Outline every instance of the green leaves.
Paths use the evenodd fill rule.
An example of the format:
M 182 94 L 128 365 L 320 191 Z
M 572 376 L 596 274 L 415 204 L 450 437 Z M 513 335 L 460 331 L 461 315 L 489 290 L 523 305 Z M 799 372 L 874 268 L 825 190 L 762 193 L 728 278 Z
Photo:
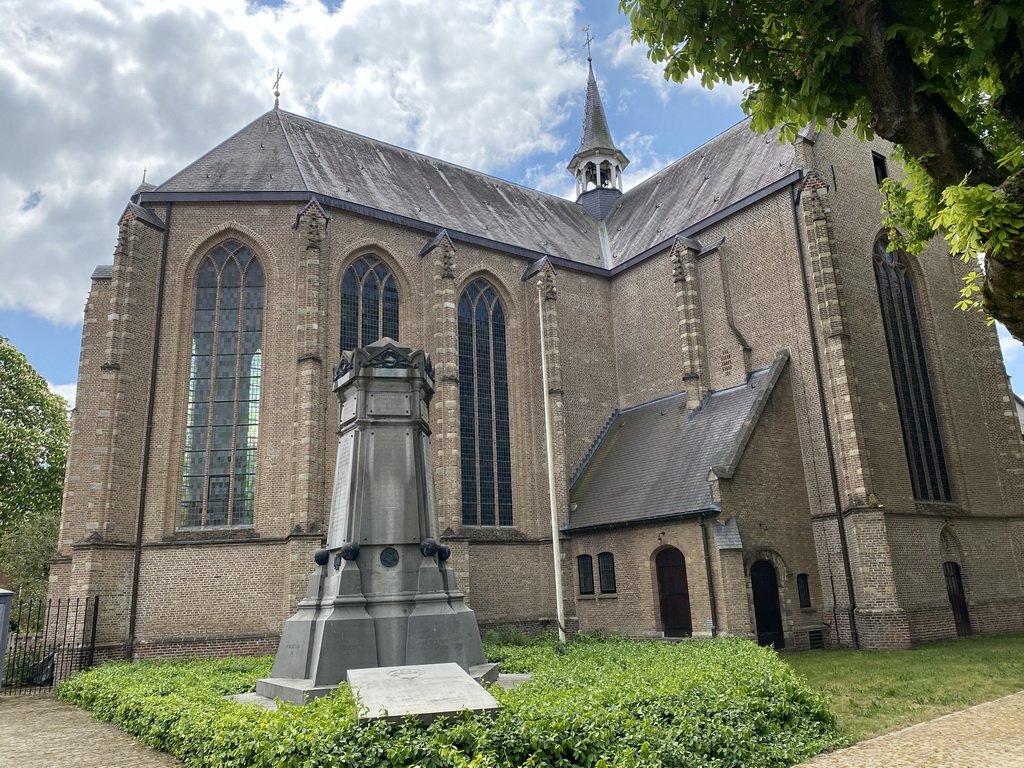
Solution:
M 59 396 L 50 392 L 44 379 L 33 369 L 24 356 L 5 338 L 0 335 L 0 531 L 30 513 L 49 512 L 60 509 L 63 489 L 64 472 L 70 428 L 66 402 Z
M 223 694 L 251 690 L 256 679 L 270 674 L 270 659 L 238 659 L 110 664 L 76 676 L 59 688 L 58 695 L 194 766 L 273 768 L 338 765 L 363 766 L 419 766 L 423 768 L 608 767 L 724 768 L 728 766 L 788 766 L 841 742 L 823 698 L 809 690 L 774 652 L 737 639 L 667 643 L 638 643 L 604 638 L 585 638 L 570 643 L 563 653 L 556 641 L 510 646 L 488 646 L 488 658 L 533 674 L 533 680 L 512 690 L 490 689 L 505 708 L 495 717 L 465 715 L 423 726 L 413 719 L 395 726 L 377 722 L 358 727 L 356 705 L 347 688 L 303 707 L 285 706 L 275 712 L 223 700 Z

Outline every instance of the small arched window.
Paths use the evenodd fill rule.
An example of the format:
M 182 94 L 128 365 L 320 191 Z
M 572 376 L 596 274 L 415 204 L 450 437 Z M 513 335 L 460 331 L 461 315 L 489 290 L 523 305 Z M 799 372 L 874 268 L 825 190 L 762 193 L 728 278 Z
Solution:
M 495 526 L 511 526 L 513 522 L 505 311 L 494 289 L 486 281 L 478 280 L 470 284 L 461 295 L 458 307 L 460 430 L 462 497 L 462 520 L 464 525 Z
M 616 579 L 613 553 L 608 552 L 598 554 L 598 565 L 600 586 L 600 590 L 602 594 L 616 593 Z
M 952 498 L 925 352 L 914 287 L 902 252 L 888 250 L 888 239 L 883 236 L 876 241 L 873 254 L 874 267 L 887 346 L 914 498 L 919 500 L 949 502 Z
M 811 599 L 808 574 L 804 573 L 799 573 L 796 578 L 800 608 L 810 608 L 812 604 Z
M 579 555 L 577 559 L 579 590 L 580 595 L 594 595 L 593 559 L 591 555 Z
M 201 263 L 197 281 L 192 340 L 183 474 L 179 524 L 183 527 L 243 526 L 253 524 L 260 392 L 261 387 L 264 274 L 258 259 L 242 244 L 230 240 L 214 249 Z
M 346 271 L 341 282 L 341 328 L 340 349 L 346 351 L 366 346 L 383 337 L 398 340 L 399 324 L 399 301 L 395 278 L 380 259 L 371 254 L 358 258 Z

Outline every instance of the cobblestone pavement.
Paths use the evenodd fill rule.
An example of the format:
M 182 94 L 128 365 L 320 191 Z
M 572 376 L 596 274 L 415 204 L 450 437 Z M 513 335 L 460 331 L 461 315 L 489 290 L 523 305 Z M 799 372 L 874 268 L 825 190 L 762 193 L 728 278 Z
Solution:
M 1023 691 L 1012 695 L 860 743 L 849 748 L 815 758 L 798 768 L 1024 768 L 1024 695 Z M 182 768 L 182 763 L 136 741 L 113 726 L 97 721 L 80 709 L 58 701 L 51 695 L 0 697 L 0 768 Z
M 180 768 L 184 764 L 169 756 L 140 743 L 113 726 L 100 722 L 78 708 L 59 701 L 49 694 L 0 697 L 0 768 Z
M 806 768 L 1024 768 L 1024 691 L 869 740 L 830 754 L 821 755 L 801 765 Z

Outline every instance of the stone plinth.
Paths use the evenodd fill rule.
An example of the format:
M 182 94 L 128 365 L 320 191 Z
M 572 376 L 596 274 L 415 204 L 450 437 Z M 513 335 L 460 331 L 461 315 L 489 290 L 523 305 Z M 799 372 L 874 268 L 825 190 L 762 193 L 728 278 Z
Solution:
M 339 442 L 326 548 L 318 551 L 305 598 L 285 625 L 270 681 L 260 681 L 256 691 L 264 696 L 279 690 L 281 680 L 295 680 L 296 696 L 306 699 L 309 692 L 346 681 L 349 669 L 452 663 L 465 670 L 485 662 L 475 616 L 456 587 L 454 570 L 446 563 L 450 550 L 438 541 L 438 524 L 429 439 L 429 404 L 434 390 L 432 365 L 428 356 L 383 339 L 365 348 L 345 353 L 334 374 L 334 388 L 340 403 Z

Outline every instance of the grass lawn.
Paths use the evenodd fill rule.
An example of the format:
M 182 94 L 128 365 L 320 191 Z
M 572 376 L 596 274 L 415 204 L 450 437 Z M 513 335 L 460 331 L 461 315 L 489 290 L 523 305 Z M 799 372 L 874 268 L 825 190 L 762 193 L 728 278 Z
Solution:
M 1019 691 L 1024 689 L 1024 634 L 998 637 L 966 638 L 929 644 L 911 651 L 818 651 L 781 654 L 781 658 L 806 679 L 812 688 L 829 696 L 831 709 L 837 715 L 840 732 L 854 740 L 865 739 Z

